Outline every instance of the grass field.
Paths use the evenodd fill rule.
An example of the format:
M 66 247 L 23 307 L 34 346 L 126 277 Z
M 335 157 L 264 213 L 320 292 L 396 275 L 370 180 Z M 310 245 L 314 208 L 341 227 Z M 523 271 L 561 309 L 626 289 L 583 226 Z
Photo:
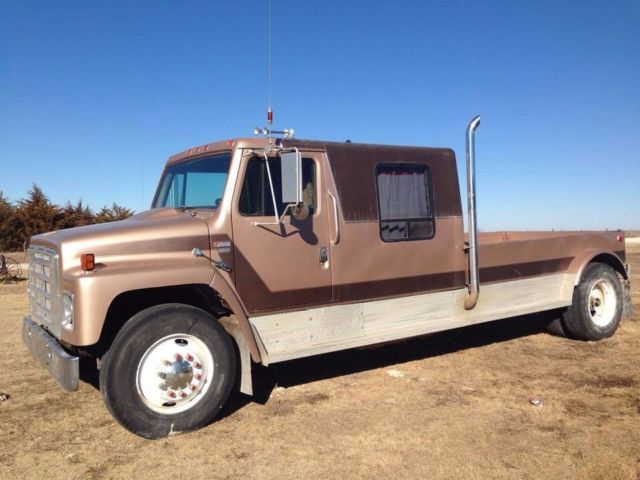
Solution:
M 531 316 L 477 326 L 371 349 L 342 352 L 255 369 L 258 394 L 255 401 L 238 394 L 231 401 L 222 418 L 201 431 L 151 442 L 127 433 L 112 420 L 94 386 L 84 382 L 77 393 L 62 392 L 42 367 L 33 362 L 20 340 L 21 318 L 29 310 L 24 284 L 0 286 L 0 392 L 11 396 L 0 403 L 0 478 L 106 479 L 111 478 L 157 479 L 162 478 L 292 478 L 349 478 L 596 479 L 640 480 L 640 274 L 633 274 L 634 319 L 625 320 L 614 337 L 597 343 L 571 341 L 541 333 L 541 322 Z M 640 243 L 628 244 L 628 259 L 634 272 L 640 272 Z M 541 408 L 529 404 L 531 396 L 544 400 Z

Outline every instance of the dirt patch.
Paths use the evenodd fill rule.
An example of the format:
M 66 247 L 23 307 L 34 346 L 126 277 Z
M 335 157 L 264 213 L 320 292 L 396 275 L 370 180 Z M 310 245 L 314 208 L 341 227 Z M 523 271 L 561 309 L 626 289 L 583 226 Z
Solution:
M 580 380 L 575 382 L 575 385 L 579 387 L 590 387 L 603 389 L 620 388 L 628 388 L 638 386 L 638 381 L 629 376 L 609 375 L 611 376 L 601 376 L 594 378 Z
M 220 419 L 198 432 L 151 442 L 129 434 L 111 419 L 96 388 L 83 382 L 78 393 L 61 391 L 43 368 L 30 359 L 20 340 L 21 320 L 28 308 L 25 284 L 0 286 L 0 392 L 9 393 L 10 399 L 0 403 L 0 478 L 101 479 L 134 478 L 138 480 L 177 477 L 218 479 L 383 478 L 437 478 L 548 479 L 567 478 L 640 480 L 640 348 L 640 245 L 629 245 L 627 259 L 631 266 L 635 315 L 611 338 L 598 343 L 570 341 L 541 333 L 541 322 L 528 317 L 476 326 L 375 348 L 342 352 L 255 369 L 256 401 L 236 393 Z M 542 408 L 530 405 L 532 396 L 545 400 Z M 390 376 L 387 371 L 400 371 L 402 375 Z

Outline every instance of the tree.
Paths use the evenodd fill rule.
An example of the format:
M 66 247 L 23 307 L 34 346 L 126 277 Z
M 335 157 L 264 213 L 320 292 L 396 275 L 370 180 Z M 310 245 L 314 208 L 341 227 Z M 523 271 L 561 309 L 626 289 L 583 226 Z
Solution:
M 59 228 L 70 228 L 80 226 L 89 225 L 95 223 L 95 217 L 93 212 L 89 206 L 83 204 L 82 200 L 80 200 L 74 205 L 68 201 L 64 208 L 62 210 L 62 220 L 60 223 Z
M 27 246 L 29 240 L 32 236 L 37 234 L 51 231 L 59 228 L 62 218 L 62 212 L 59 206 L 52 204 L 38 185 L 34 183 L 32 187 L 28 192 L 28 197 L 18 201 L 18 206 L 15 212 L 15 231 L 14 233 L 19 241 L 18 246 L 22 245 Z
M 20 243 L 14 234 L 15 224 L 15 208 L 4 195 L 2 191 L 0 191 L 0 251 L 9 251 L 14 250 Z
M 134 211 L 125 207 L 123 207 L 113 202 L 111 207 L 103 207 L 95 216 L 95 222 L 100 223 L 123 220 L 129 217 L 134 214 Z

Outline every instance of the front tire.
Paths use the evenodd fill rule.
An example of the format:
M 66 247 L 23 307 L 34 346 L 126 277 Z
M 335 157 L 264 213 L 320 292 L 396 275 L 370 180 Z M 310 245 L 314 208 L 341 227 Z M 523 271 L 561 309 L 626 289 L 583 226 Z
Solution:
M 563 324 L 569 334 L 578 339 L 594 341 L 603 339 L 612 336 L 618 327 L 622 316 L 623 300 L 622 289 L 618 275 L 610 266 L 600 263 L 592 263 L 587 266 L 584 272 L 582 280 L 574 291 L 573 302 L 564 315 Z
M 236 361 L 232 342 L 228 334 L 213 316 L 203 310 L 183 304 L 163 304 L 146 309 L 133 316 L 119 332 L 107 353 L 103 356 L 100 368 L 100 389 L 107 407 L 116 420 L 124 427 L 133 433 L 149 439 L 161 438 L 171 434 L 194 430 L 208 424 L 221 409 L 231 392 L 235 376 Z

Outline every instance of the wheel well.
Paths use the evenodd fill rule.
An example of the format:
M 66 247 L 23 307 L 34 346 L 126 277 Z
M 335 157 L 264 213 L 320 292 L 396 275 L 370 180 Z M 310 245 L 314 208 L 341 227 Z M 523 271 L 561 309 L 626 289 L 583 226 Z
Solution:
M 127 320 L 137 313 L 151 306 L 166 303 L 181 303 L 199 308 L 208 312 L 217 317 L 231 314 L 230 310 L 224 306 L 219 295 L 207 285 L 201 284 L 189 284 L 154 288 L 142 289 L 124 292 L 118 295 L 109 306 L 99 341 L 89 349 L 89 353 L 99 358 L 107 351 L 118 333 Z
M 602 263 L 608 265 L 621 275 L 625 280 L 628 280 L 628 273 L 623 265 L 619 259 L 614 256 L 610 254 L 605 253 L 601 253 L 592 258 L 587 264 L 596 263 Z

